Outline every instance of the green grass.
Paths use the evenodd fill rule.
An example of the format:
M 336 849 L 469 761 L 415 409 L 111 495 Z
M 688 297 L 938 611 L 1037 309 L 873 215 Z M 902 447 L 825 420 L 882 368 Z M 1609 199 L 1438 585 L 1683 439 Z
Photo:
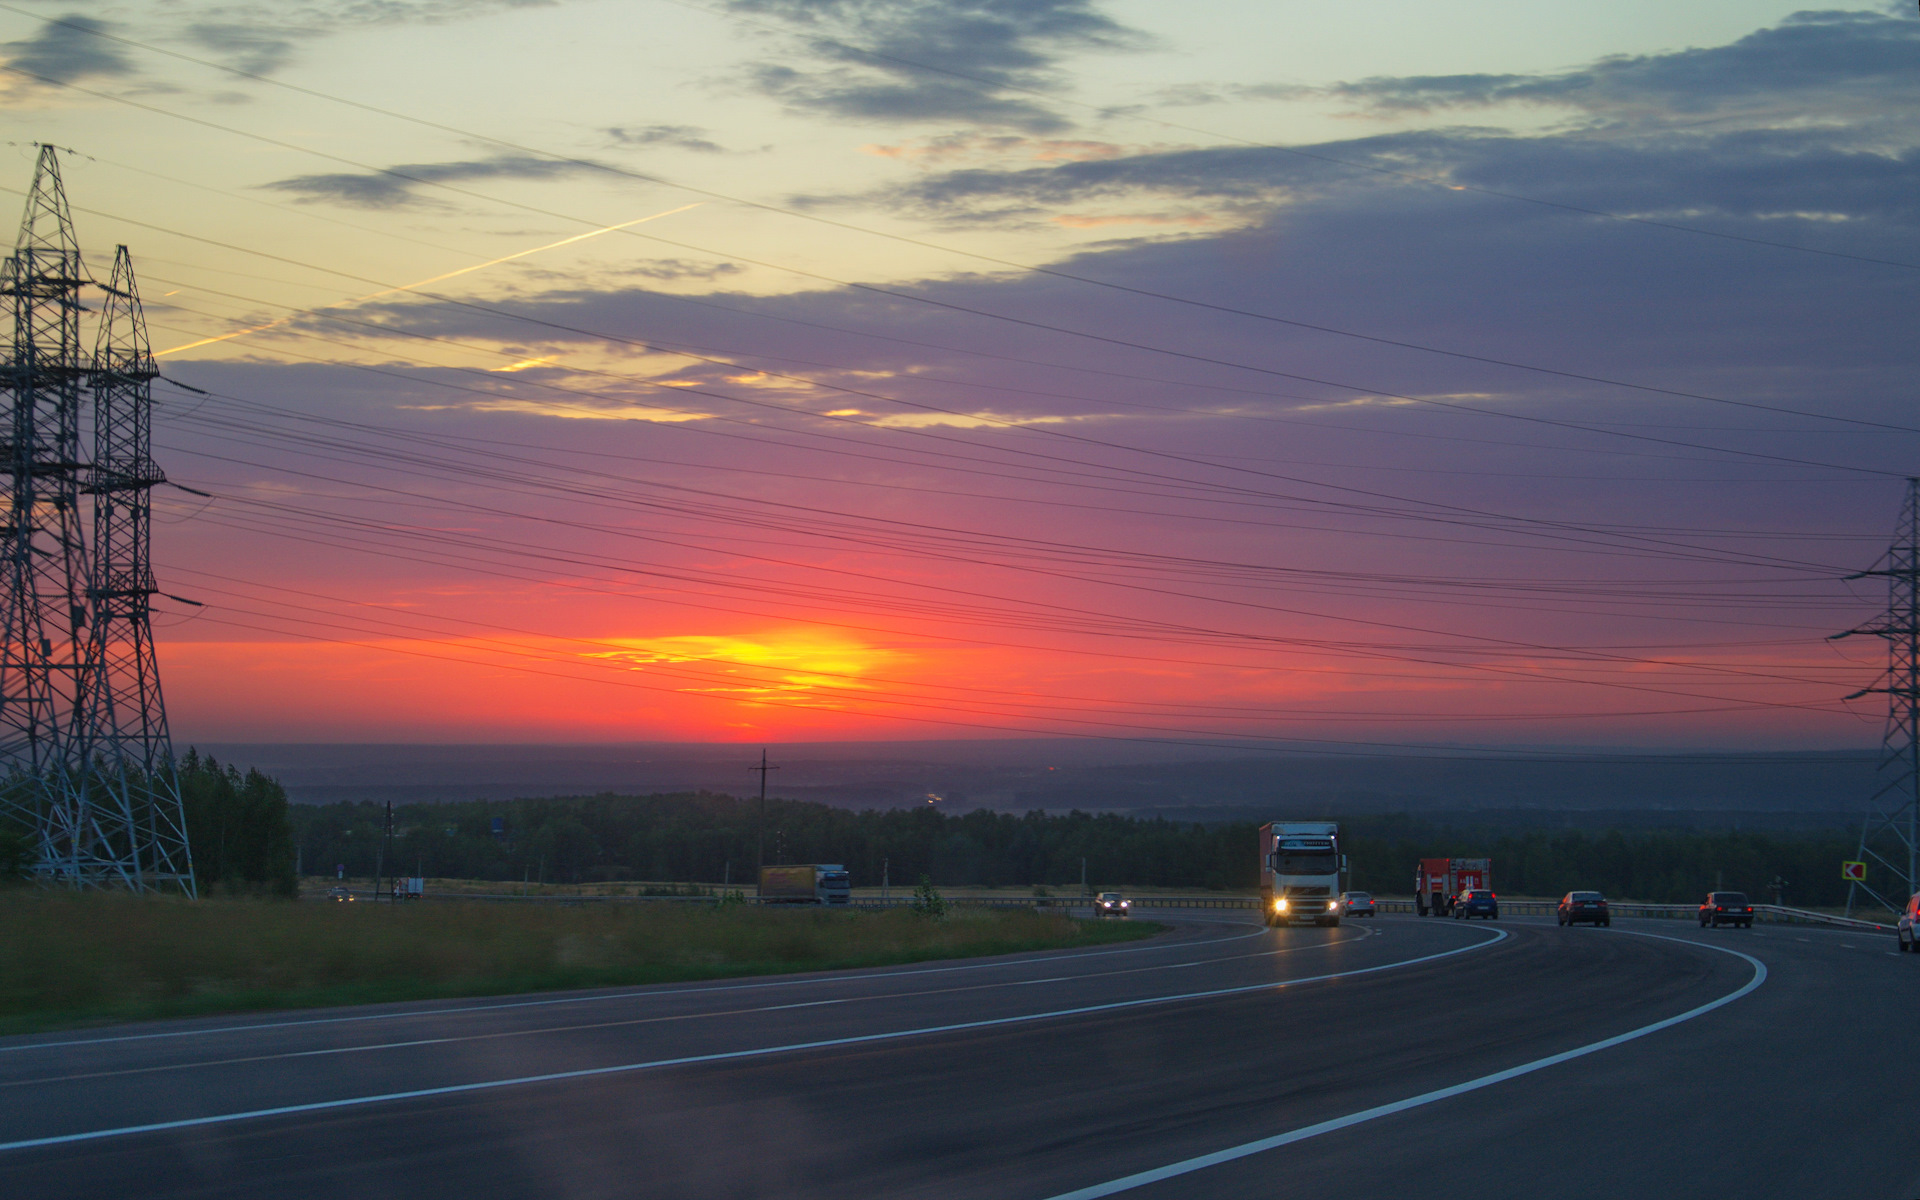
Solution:
M 1164 928 L 1148 922 L 1094 922 L 1027 910 L 960 910 L 933 921 L 904 910 L 873 912 L 672 904 L 560 906 L 446 901 L 388 905 L 225 899 L 203 901 L 15 890 L 0 893 L 0 1033 L 18 1033 L 81 1024 L 231 1012 L 666 982 L 867 966 L 1093 945 L 1145 937 Z

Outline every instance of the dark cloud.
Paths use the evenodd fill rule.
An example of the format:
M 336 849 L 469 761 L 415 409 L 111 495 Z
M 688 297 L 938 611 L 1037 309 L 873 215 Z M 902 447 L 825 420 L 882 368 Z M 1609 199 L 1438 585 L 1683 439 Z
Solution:
M 1057 86 L 1057 57 L 1068 52 L 1124 49 L 1143 43 L 1143 36 L 1095 10 L 1091 0 L 730 0 L 730 9 L 754 17 L 773 17 L 797 29 L 804 48 L 822 65 L 799 67 L 783 62 L 758 64 L 748 72 L 752 86 L 799 109 L 864 120 L 896 122 L 960 121 L 1040 132 L 1057 132 L 1070 124 L 1041 100 L 1023 92 Z
M 1430 109 L 1550 99 L 1585 109 L 1589 120 L 1540 133 L 1464 127 L 1398 133 L 1287 150 L 1240 146 L 1182 149 L 1006 168 L 974 168 L 930 173 L 877 195 L 851 199 L 912 208 L 942 220 L 972 222 L 1058 218 L 1075 207 L 1203 202 L 1219 217 L 1242 223 L 1272 206 L 1356 187 L 1431 187 L 1422 180 L 1490 188 L 1607 212 L 1746 223 L 1739 233 L 1768 240 L 1803 237 L 1814 244 L 1848 240 L 1846 224 L 1869 217 L 1914 222 L 1917 140 L 1903 120 L 1920 101 L 1920 20 L 1863 13 L 1805 14 L 1722 47 L 1607 60 L 1561 75 L 1376 79 L 1319 90 L 1386 108 Z M 800 203 L 833 203 L 836 197 L 805 197 Z
M 187 26 L 186 34 L 193 41 L 222 55 L 232 67 L 255 74 L 268 74 L 282 66 L 293 54 L 295 33 L 286 29 L 226 22 L 201 22 Z
M 1723 46 L 1662 54 L 1610 57 L 1571 72 L 1534 75 L 1465 75 L 1366 79 L 1317 91 L 1381 112 L 1420 112 L 1511 104 L 1545 104 L 1571 107 L 1601 118 L 1643 121 L 1663 116 L 1693 119 L 1713 115 L 1761 115 L 1803 112 L 1809 104 L 1831 115 L 1838 111 L 1904 117 L 1920 99 L 1920 23 L 1910 11 L 1901 16 L 1858 12 L 1807 12 Z M 1270 89 L 1270 94 L 1300 95 L 1306 88 Z
M 606 134 L 616 143 L 625 146 L 663 146 L 709 153 L 719 153 L 724 151 L 723 147 L 705 137 L 706 131 L 698 127 L 682 125 L 657 124 L 639 127 L 616 127 L 605 129 Z
M 1191 149 L 1005 170 L 971 169 L 932 173 L 865 200 L 910 207 L 940 219 L 963 222 L 1030 219 L 1079 206 L 1120 203 L 1138 206 L 1177 200 L 1209 204 L 1218 212 L 1240 214 L 1309 197 L 1382 187 L 1424 189 L 1421 178 L 1444 180 L 1609 212 L 1695 218 L 1710 215 L 1754 223 L 1743 233 L 1774 241 L 1792 223 L 1809 237 L 1846 236 L 1845 223 L 1872 217 L 1907 223 L 1920 221 L 1920 151 L 1864 150 L 1840 144 L 1825 130 L 1752 130 L 1686 139 L 1642 142 L 1582 137 L 1526 137 L 1470 131 L 1419 132 L 1319 145 L 1310 150 L 1358 168 L 1272 149 L 1245 147 Z M 1363 167 L 1385 168 L 1413 177 L 1397 181 Z
M 267 189 L 290 193 L 304 202 L 328 201 L 363 208 L 391 208 L 417 202 L 416 189 L 426 184 L 497 179 L 549 179 L 595 169 L 590 164 L 517 156 L 506 156 L 482 160 L 397 165 L 382 173 L 333 173 L 293 177 L 260 185 Z
M 64 83 L 92 76 L 124 76 L 136 73 L 134 66 L 115 44 L 96 35 L 109 29 L 107 23 L 83 15 L 69 14 L 59 18 L 60 23 L 48 23 L 29 39 L 0 44 L 8 65 L 57 83 Z

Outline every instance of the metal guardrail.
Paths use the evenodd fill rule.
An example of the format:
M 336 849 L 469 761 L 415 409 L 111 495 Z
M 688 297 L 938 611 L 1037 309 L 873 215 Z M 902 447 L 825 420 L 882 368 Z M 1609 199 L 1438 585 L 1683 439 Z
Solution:
M 1813 924 L 1869 932 L 1894 933 L 1895 926 L 1775 905 L 1757 904 L 1753 906 L 1756 920 L 1771 923 Z M 1699 906 L 1690 904 L 1654 904 L 1612 901 L 1609 906 L 1614 916 L 1657 919 L 1698 919 Z M 1501 900 L 1499 906 L 1502 912 L 1517 915 L 1557 915 L 1557 901 L 1525 900 Z M 1409 900 L 1377 900 L 1379 911 L 1413 914 L 1416 904 Z
M 716 903 L 720 896 L 542 895 L 430 892 L 421 897 L 402 897 L 408 899 L 546 903 L 576 906 L 587 903 Z M 1872 933 L 1895 933 L 1892 925 L 1775 905 L 1755 904 L 1755 919 L 1768 923 L 1821 925 Z M 943 897 L 949 906 L 1007 909 L 1072 909 L 1089 907 L 1093 898 L 1074 896 L 1020 897 L 949 896 Z M 1258 898 L 1239 896 L 1132 896 L 1132 910 L 1171 909 L 1259 910 Z M 1699 911 L 1698 905 L 1613 902 L 1609 908 L 1615 916 L 1660 919 L 1695 919 Z M 1557 914 L 1557 900 L 1503 900 L 1498 903 L 1503 914 L 1542 916 Z M 888 909 L 912 906 L 914 899 L 908 895 L 888 898 L 856 897 L 850 907 L 865 909 Z M 1417 911 L 1413 900 L 1375 898 L 1377 912 L 1412 915 Z M 364 900 L 387 899 L 385 894 L 355 889 L 355 898 Z M 772 903 L 750 895 L 741 895 L 737 902 L 749 904 Z

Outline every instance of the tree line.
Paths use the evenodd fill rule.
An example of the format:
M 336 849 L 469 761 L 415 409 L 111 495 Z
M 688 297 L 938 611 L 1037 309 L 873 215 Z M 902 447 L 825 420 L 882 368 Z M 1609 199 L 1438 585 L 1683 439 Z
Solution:
M 640 797 L 602 796 L 401 805 L 393 810 L 393 837 L 386 841 L 386 808 L 369 802 L 293 807 L 293 835 L 308 874 L 372 875 L 382 865 L 396 874 L 570 883 L 616 880 L 747 884 L 760 863 L 841 862 L 857 886 L 910 885 L 924 874 L 940 885 L 1078 887 L 1083 874 L 1089 885 L 1248 890 L 1258 885 L 1256 823 L 1194 823 L 1090 813 L 947 813 L 936 808 L 854 811 L 803 801 L 740 799 L 708 792 Z M 1814 906 L 1845 903 L 1838 862 L 1853 857 L 1854 842 L 1844 832 L 1784 833 L 1675 831 L 1514 831 L 1446 829 L 1405 815 L 1351 817 L 1341 822 L 1355 889 L 1405 895 L 1420 857 L 1492 857 L 1496 890 L 1538 896 L 1592 888 L 1621 899 L 1671 903 L 1696 902 L 1710 888 L 1738 889 L 1770 901 L 1775 879 L 1785 881 L 1785 902 Z
M 200 894 L 266 894 L 292 898 L 297 893 L 296 858 L 287 795 L 280 782 L 256 770 L 241 771 L 191 749 L 177 766 L 190 854 Z M 0 880 L 26 877 L 37 851 L 32 830 L 0 823 Z

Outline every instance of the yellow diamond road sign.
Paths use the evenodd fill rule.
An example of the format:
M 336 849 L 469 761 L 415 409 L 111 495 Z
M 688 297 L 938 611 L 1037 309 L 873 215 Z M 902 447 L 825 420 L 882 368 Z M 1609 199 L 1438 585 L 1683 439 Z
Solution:
M 1842 877 L 1846 880 L 1858 882 L 1863 882 L 1866 874 L 1866 865 L 1864 861 L 1842 861 Z

